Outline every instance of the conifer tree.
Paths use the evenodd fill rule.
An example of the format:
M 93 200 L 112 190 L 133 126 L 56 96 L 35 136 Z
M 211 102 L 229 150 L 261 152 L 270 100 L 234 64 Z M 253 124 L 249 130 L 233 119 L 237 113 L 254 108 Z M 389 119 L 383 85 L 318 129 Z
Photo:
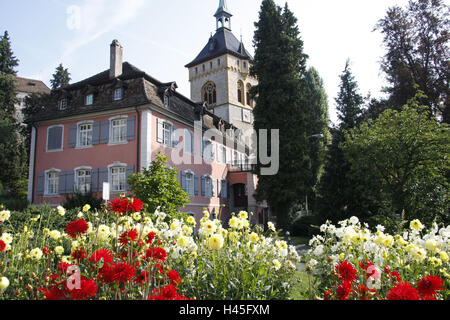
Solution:
M 312 173 L 308 167 L 309 161 L 309 149 L 306 128 L 307 118 L 305 86 L 306 62 L 307 56 L 303 51 L 303 44 L 297 24 L 297 20 L 286 4 L 283 9 L 276 5 L 273 0 L 263 0 L 261 7 L 254 37 L 255 54 L 254 63 L 251 73 L 258 78 L 259 84 L 253 88 L 252 94 L 256 101 L 254 112 L 254 126 L 257 131 L 261 129 L 279 129 L 279 147 L 280 151 L 279 172 L 275 175 L 261 175 L 261 165 L 257 165 L 256 172 L 258 176 L 258 188 L 255 196 L 257 200 L 267 200 L 275 216 L 279 227 L 286 229 L 290 221 L 290 211 L 293 205 L 306 195 L 307 185 Z
M 0 118 L 7 118 L 13 122 L 15 121 L 15 105 L 18 101 L 16 97 L 15 88 L 14 76 L 16 75 L 15 67 L 18 66 L 18 60 L 14 56 L 12 51 L 8 32 L 4 31 L 4 36 L 0 38 Z
M 53 75 L 53 79 L 50 80 L 52 88 L 52 90 L 55 90 L 64 87 L 68 85 L 71 79 L 70 74 L 67 68 L 65 69 L 61 63 L 56 69 L 54 74 Z

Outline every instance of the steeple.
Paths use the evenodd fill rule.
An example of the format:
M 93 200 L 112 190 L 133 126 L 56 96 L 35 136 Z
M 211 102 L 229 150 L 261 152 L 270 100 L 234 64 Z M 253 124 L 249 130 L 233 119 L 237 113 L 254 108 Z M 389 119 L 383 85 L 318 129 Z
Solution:
M 231 31 L 231 19 L 232 15 L 229 11 L 227 5 L 227 1 L 225 0 L 220 0 L 219 5 L 219 7 L 216 12 L 214 16 L 215 18 L 216 16 L 216 29 L 217 31 L 223 28 L 225 28 Z

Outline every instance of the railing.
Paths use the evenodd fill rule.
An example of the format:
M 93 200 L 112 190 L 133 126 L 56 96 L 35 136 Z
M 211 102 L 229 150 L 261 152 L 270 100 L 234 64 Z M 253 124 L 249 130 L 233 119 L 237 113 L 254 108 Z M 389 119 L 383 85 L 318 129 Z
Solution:
M 255 165 L 253 164 L 246 163 L 234 162 L 233 164 L 229 164 L 228 167 L 228 171 L 233 172 L 252 172 L 254 169 Z

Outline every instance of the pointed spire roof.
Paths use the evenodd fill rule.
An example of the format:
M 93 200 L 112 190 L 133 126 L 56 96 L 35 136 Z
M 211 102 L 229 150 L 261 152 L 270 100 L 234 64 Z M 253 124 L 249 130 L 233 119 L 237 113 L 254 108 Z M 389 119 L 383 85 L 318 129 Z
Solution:
M 232 16 L 230 11 L 229 10 L 227 5 L 227 1 L 225 0 L 220 0 L 219 5 L 219 7 L 216 12 L 214 16 L 216 17 L 222 14 L 222 13 L 226 13 L 231 16 Z

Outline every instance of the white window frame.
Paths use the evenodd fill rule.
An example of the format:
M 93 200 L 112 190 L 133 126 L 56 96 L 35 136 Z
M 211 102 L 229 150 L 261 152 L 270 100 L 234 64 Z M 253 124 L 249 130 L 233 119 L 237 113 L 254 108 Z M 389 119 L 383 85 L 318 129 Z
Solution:
M 58 110 L 63 111 L 67 109 L 68 101 L 68 99 L 67 98 L 63 98 L 58 100 Z
M 74 175 L 75 183 L 77 190 L 84 194 L 88 193 L 92 191 L 92 167 L 84 166 L 83 167 L 79 167 L 74 169 Z M 90 171 L 90 185 L 89 190 L 82 192 L 80 189 L 79 172 L 82 171 Z M 86 185 L 86 182 L 85 183 Z
M 227 150 L 226 146 L 225 146 L 221 144 L 217 144 L 217 161 L 222 164 L 227 164 Z
M 118 88 L 114 90 L 114 101 L 119 101 L 123 99 L 123 88 Z
M 85 96 L 85 104 L 86 106 L 90 106 L 93 105 L 94 101 L 94 96 L 93 94 L 89 94 Z
M 45 175 L 44 184 L 45 182 L 44 189 L 44 196 L 51 197 L 59 196 L 59 178 L 62 170 L 53 168 L 45 171 Z M 57 177 L 52 179 L 56 181 L 55 192 L 56 193 L 51 193 L 49 192 L 50 182 L 50 174 L 52 174 L 55 173 L 57 174 Z
M 185 171 L 184 171 L 186 178 L 185 183 L 186 181 L 186 190 L 184 190 L 192 196 L 196 195 L 195 194 L 195 173 L 191 170 L 187 170 Z M 191 184 L 192 185 L 188 185 L 188 176 L 189 174 L 192 178 L 190 182 Z
M 127 183 L 126 178 L 127 164 L 117 162 L 113 164 L 108 166 L 108 181 L 110 185 L 110 189 L 111 193 L 122 193 L 126 192 L 126 185 Z M 116 169 L 123 169 L 123 191 L 122 189 L 115 189 L 113 178 L 113 170 L 115 170 Z M 120 176 L 119 178 L 119 185 L 120 183 Z M 121 174 L 122 172 L 118 172 Z
M 47 133 L 46 148 L 46 152 L 60 152 L 64 150 L 64 125 L 55 125 L 47 128 Z M 54 128 L 57 127 L 62 127 L 61 147 L 60 149 L 50 150 L 48 149 L 49 133 L 50 129 Z
M 212 140 L 202 140 L 204 141 L 203 146 L 204 144 L 204 147 L 202 151 L 202 155 L 203 159 L 213 162 L 214 162 L 215 159 L 214 144 Z M 206 155 L 205 151 L 208 150 L 206 144 L 209 143 L 211 144 L 210 153 L 211 151 L 211 158 L 208 158 L 210 157 Z
M 174 125 L 171 122 L 163 120 L 162 125 L 162 144 L 167 147 L 172 147 L 172 137 Z M 168 133 L 168 137 L 166 136 Z M 168 139 L 168 141 L 165 140 Z M 168 126 L 167 128 L 165 127 Z
M 93 147 L 93 133 L 94 121 L 85 121 L 77 123 L 77 145 L 76 143 L 77 149 L 89 148 Z M 90 144 L 82 145 L 81 136 L 81 126 L 85 126 L 83 125 L 90 125 L 91 127 L 91 129 L 86 131 L 88 134 L 88 135 L 86 138 L 88 142 L 89 132 L 90 132 Z
M 119 117 L 114 117 L 109 119 L 110 123 L 109 141 L 109 145 L 114 145 L 127 144 L 128 142 L 127 136 L 128 124 L 128 116 L 117 116 Z M 124 121 L 125 125 L 119 127 L 124 127 L 124 133 L 123 140 L 117 141 L 114 140 L 114 121 Z M 119 134 L 120 136 L 120 131 Z

